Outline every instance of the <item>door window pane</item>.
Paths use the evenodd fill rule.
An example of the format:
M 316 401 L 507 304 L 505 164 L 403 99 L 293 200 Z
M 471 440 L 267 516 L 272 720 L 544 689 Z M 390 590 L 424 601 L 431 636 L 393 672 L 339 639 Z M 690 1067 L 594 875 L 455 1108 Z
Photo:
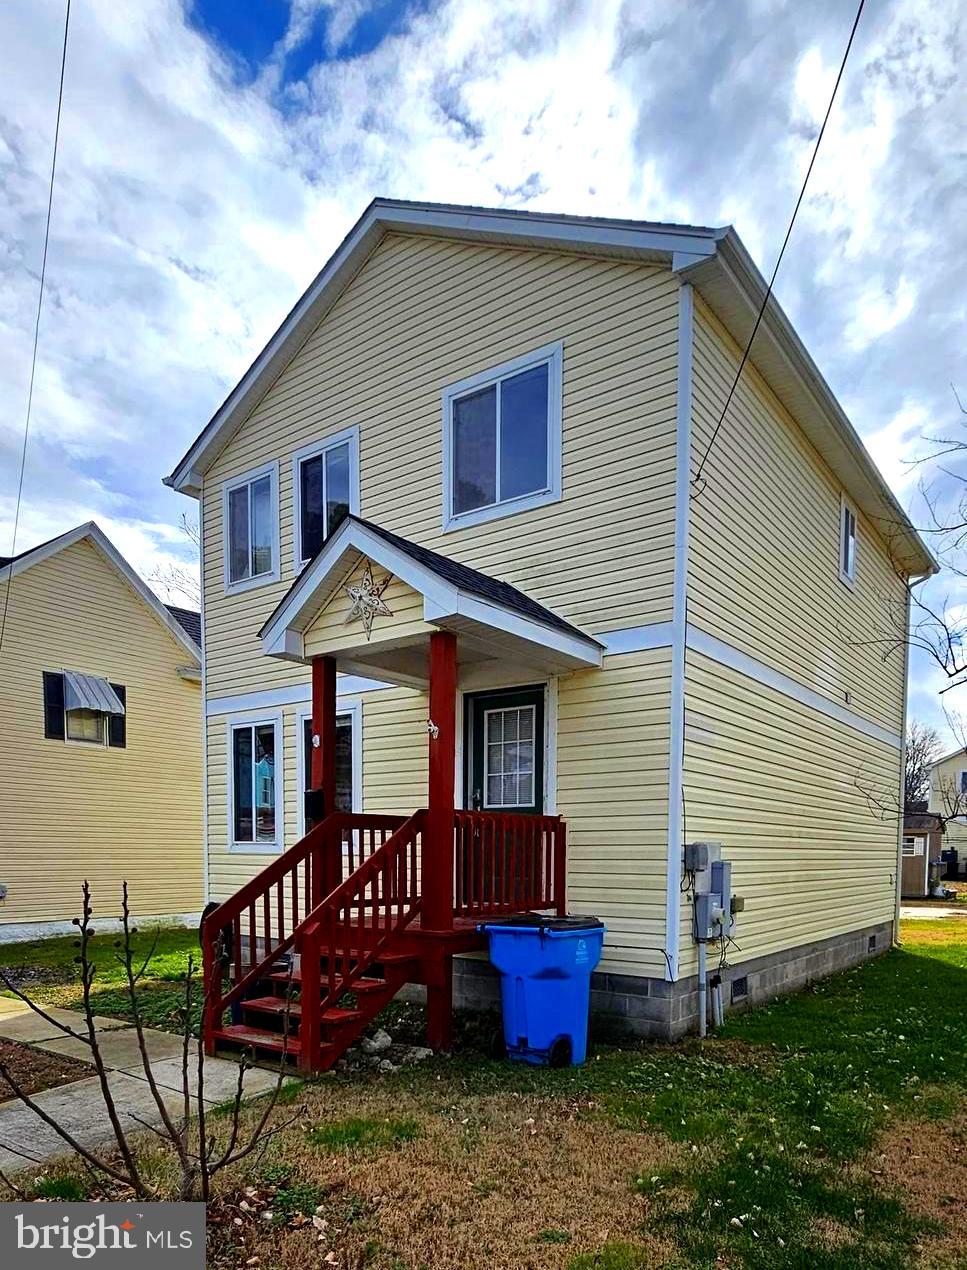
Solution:
M 453 404 L 453 447 L 454 461 L 453 484 L 453 513 L 457 514 L 494 503 L 497 499 L 496 478 L 496 411 L 497 391 L 494 385 L 483 390 L 458 399 Z
M 248 727 L 233 729 L 233 842 L 249 842 L 253 840 L 253 798 L 252 729 Z
M 500 471 L 499 496 L 501 501 L 546 489 L 548 484 L 547 457 L 548 427 L 548 367 L 546 363 L 503 380 L 500 385 Z
M 245 485 L 229 492 L 229 577 L 232 582 L 247 578 L 249 574 L 249 513 L 248 509 L 249 487 Z
M 526 706 L 487 711 L 485 715 L 485 806 L 489 808 L 510 808 L 531 806 L 534 801 L 534 732 L 535 706 Z
M 322 547 L 325 536 L 325 521 L 323 509 L 324 491 L 324 463 L 322 455 L 317 455 L 300 462 L 301 557 L 305 561 L 312 559 Z
M 336 530 L 350 510 L 350 447 L 347 443 L 330 448 L 326 453 L 326 534 L 330 535 Z
M 251 520 L 252 562 L 251 573 L 255 577 L 272 571 L 271 479 L 268 475 L 251 483 Z

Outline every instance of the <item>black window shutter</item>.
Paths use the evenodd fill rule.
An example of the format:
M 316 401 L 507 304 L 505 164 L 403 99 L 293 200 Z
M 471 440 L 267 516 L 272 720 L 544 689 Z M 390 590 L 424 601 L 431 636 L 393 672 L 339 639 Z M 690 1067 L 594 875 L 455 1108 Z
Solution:
M 47 739 L 65 740 L 64 687 L 64 677 L 62 673 L 43 671 L 44 712 L 44 734 Z
M 108 726 L 108 744 L 112 747 L 126 747 L 126 715 L 110 715 Z M 122 705 L 126 706 L 126 690 L 124 685 L 112 683 L 111 687 L 118 697 Z

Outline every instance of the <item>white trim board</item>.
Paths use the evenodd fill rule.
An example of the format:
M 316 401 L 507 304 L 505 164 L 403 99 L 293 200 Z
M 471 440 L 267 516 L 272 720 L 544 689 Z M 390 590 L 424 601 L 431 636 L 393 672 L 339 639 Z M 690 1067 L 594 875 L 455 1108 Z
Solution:
M 832 701 L 813 690 L 703 631 L 688 625 L 686 637 L 686 647 L 713 660 L 818 712 L 898 750 L 902 750 L 903 736 L 879 725 Z
M 213 697 L 206 700 L 205 708 L 206 717 L 302 704 L 311 700 L 311 684 L 306 683 L 283 687 L 227 696 Z M 354 676 L 337 676 L 337 701 L 364 693 L 385 689 L 394 686 L 380 681 Z
M 693 296 L 691 287 L 683 282 L 678 293 L 678 359 L 676 389 L 676 480 L 673 615 L 671 626 L 672 654 L 669 747 L 668 831 L 666 869 L 665 943 L 667 978 L 673 982 L 678 978 L 682 897 L 685 717 L 687 614 L 687 583 L 691 465 L 691 425 L 693 405 Z

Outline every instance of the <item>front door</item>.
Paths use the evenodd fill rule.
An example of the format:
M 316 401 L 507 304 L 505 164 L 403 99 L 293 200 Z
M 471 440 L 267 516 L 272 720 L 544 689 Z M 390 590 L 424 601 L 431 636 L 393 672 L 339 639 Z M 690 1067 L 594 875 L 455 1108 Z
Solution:
M 478 810 L 520 813 L 543 813 L 544 802 L 544 687 L 539 686 L 465 695 L 466 807 Z

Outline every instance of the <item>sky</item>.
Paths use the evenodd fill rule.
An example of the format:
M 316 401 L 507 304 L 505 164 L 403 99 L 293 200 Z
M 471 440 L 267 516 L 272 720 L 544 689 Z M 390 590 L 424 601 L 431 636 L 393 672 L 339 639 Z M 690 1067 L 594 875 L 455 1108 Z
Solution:
M 49 260 L 18 551 L 92 517 L 148 578 L 192 556 L 179 522 L 195 505 L 160 484 L 372 197 L 379 196 L 717 225 L 733 223 L 764 273 L 772 271 L 856 11 L 853 0 L 244 0 L 73 1 Z M 929 438 L 961 426 L 952 384 L 967 398 L 964 327 L 967 272 L 963 8 L 934 0 L 868 0 L 840 94 L 776 285 L 777 296 L 904 506 L 923 523 L 918 485 Z M 0 555 L 10 548 L 41 257 L 64 12 L 63 0 L 4 0 L 0 16 Z M 943 726 L 939 672 L 913 654 L 910 714 Z M 931 584 L 934 596 L 967 606 L 967 586 L 945 579 Z M 951 476 L 927 470 L 941 499 L 954 496 Z M 967 686 L 944 701 L 967 713 Z

